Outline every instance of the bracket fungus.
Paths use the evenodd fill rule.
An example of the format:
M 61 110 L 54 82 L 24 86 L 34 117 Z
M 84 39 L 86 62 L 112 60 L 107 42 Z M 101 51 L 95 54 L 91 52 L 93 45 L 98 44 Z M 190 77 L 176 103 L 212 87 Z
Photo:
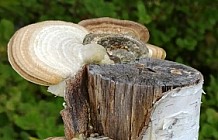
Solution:
M 76 24 L 68 22 L 60 21 L 45 21 L 26 26 L 18 30 L 13 36 L 10 40 L 8 44 L 8 55 L 9 61 L 14 69 L 18 73 L 27 80 L 37 84 L 43 85 L 50 86 L 49 90 L 54 94 L 59 96 L 63 96 L 63 92 L 65 87 L 64 79 L 75 75 L 85 64 L 92 63 L 112 63 L 107 54 L 105 49 L 101 46 L 97 44 L 92 44 L 82 45 L 83 39 L 88 32 L 85 28 Z M 59 86 L 52 86 L 57 85 Z
M 164 59 L 166 55 L 165 51 L 161 48 L 146 44 L 149 38 L 149 33 L 146 27 L 138 23 L 131 21 L 114 19 L 105 17 L 105 18 L 92 19 L 84 20 L 76 24 L 70 22 L 58 21 L 45 21 L 31 24 L 20 29 L 13 35 L 8 44 L 8 54 L 9 62 L 17 73 L 27 80 L 40 85 L 49 86 L 48 91 L 58 96 L 64 96 L 65 83 L 65 79 L 75 76 L 79 70 L 81 70 L 84 65 L 92 63 L 99 64 L 110 64 L 120 62 L 126 62 L 133 61 L 140 58 L 151 57 Z
M 114 34 L 95 34 L 89 33 L 91 34 L 86 35 L 83 41 L 83 44 L 87 44 L 94 43 L 101 45 L 105 48 L 111 60 L 112 60 L 116 63 L 129 63 L 133 62 L 138 59 L 143 58 L 152 57 L 149 55 L 149 51 L 145 44 L 146 43 L 144 43 L 136 38 L 126 35 Z
M 102 17 L 104 18 L 96 18 L 83 20 L 78 23 L 80 25 L 84 27 L 89 30 L 89 32 L 93 33 L 97 33 L 101 34 L 102 33 L 106 33 L 110 34 L 113 33 L 120 34 L 124 34 L 132 36 L 138 38 L 143 41 L 146 42 L 149 40 L 149 33 L 148 29 L 144 26 L 136 22 L 131 21 L 127 20 L 122 20 L 106 17 Z
M 144 26 L 136 22 L 131 21 L 127 20 L 122 20 L 106 17 L 102 17 L 104 18 L 100 18 L 88 19 L 80 21 L 78 24 L 84 27 L 91 33 L 96 37 L 98 35 L 106 34 L 106 35 L 110 34 L 114 34 L 114 35 L 118 34 L 119 35 L 123 35 L 123 37 L 127 36 L 133 38 L 133 40 L 139 40 L 143 42 L 148 49 L 149 51 L 148 57 L 156 58 L 161 59 L 165 59 L 166 55 L 166 54 L 165 50 L 159 47 L 147 43 L 150 37 L 148 29 Z

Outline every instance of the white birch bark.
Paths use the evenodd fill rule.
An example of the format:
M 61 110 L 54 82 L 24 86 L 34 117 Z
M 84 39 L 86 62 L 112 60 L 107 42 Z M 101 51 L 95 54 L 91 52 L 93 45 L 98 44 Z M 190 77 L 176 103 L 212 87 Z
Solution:
M 203 92 L 202 88 L 203 82 L 203 80 L 196 85 L 195 85 L 187 87 L 179 88 L 174 89 L 166 93 L 159 101 L 155 103 L 151 116 L 151 121 L 150 121 L 148 129 L 146 131 L 143 136 L 143 140 L 197 140 L 198 138 L 199 122 L 200 112 L 201 96 Z

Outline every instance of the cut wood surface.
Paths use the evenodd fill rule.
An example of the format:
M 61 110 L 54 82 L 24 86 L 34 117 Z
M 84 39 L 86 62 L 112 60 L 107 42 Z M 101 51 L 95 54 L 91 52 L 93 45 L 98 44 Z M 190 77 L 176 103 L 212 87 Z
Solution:
M 170 91 L 174 89 L 179 89 L 186 87 L 194 86 L 200 84 L 202 85 L 203 78 L 200 72 L 190 67 L 177 63 L 165 60 L 149 59 L 143 59 L 133 64 L 96 65 L 91 65 L 87 66 L 87 76 L 83 74 L 77 77 L 78 81 L 74 78 L 67 80 L 67 86 L 65 99 L 67 104 L 65 111 L 61 113 L 65 124 L 65 136 L 69 133 L 73 135 L 65 139 L 69 140 L 81 133 L 88 136 L 92 133 L 98 133 L 99 135 L 103 135 L 115 140 L 132 140 L 143 139 L 152 120 L 152 114 L 156 104 L 163 97 Z M 75 118 L 70 117 L 72 113 Z M 77 83 L 77 87 L 72 81 Z M 66 133 L 67 128 L 70 132 Z M 65 114 L 68 114 L 66 118 L 65 120 Z M 67 113 L 63 113 L 67 110 Z M 71 111 L 68 110 L 70 107 Z

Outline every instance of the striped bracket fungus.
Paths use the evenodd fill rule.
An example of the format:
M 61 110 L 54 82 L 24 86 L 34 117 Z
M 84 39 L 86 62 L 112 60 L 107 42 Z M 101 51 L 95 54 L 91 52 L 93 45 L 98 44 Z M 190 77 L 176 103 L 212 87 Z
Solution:
M 90 19 L 81 21 L 77 24 L 61 21 L 46 21 L 40 22 L 26 26 L 18 30 L 9 41 L 8 46 L 8 55 L 9 61 L 14 69 L 18 73 L 27 80 L 40 85 L 49 86 L 48 91 L 58 96 L 63 96 L 65 87 L 65 79 L 75 76 L 80 69 L 85 65 L 90 63 L 99 64 L 126 63 L 134 61 L 141 58 L 151 57 L 164 59 L 166 55 L 165 51 L 161 48 L 148 44 L 149 34 L 148 29 L 141 24 L 131 21 L 108 18 L 100 18 L 96 19 Z
M 9 61 L 14 69 L 16 71 L 23 77 L 27 80 L 40 85 L 50 86 L 49 91 L 58 96 L 63 96 L 64 92 L 65 84 L 64 80 L 74 75 L 81 69 L 83 65 L 91 63 L 114 63 L 109 58 L 107 54 L 105 49 L 100 45 L 96 44 L 91 44 L 83 45 L 83 40 L 85 36 L 89 33 L 85 28 L 79 25 L 73 23 L 61 21 L 45 21 L 26 26 L 18 30 L 13 36 L 10 40 L 8 44 L 8 55 Z
M 136 52 L 137 51 L 142 51 L 142 49 L 144 49 L 143 54 L 148 48 L 149 54 L 145 55 L 141 56 L 143 55 L 137 54 L 141 57 L 138 58 L 149 57 L 161 59 L 165 59 L 166 55 L 166 52 L 161 48 L 147 43 L 149 39 L 149 33 L 148 29 L 144 26 L 138 23 L 131 21 L 126 20 L 122 20 L 106 17 L 102 17 L 104 18 L 97 18 L 84 20 L 78 23 L 80 25 L 86 28 L 91 34 L 87 35 L 85 38 L 85 44 L 91 42 L 95 42 L 101 45 L 107 45 L 106 41 L 102 41 L 108 38 L 112 41 L 107 41 L 109 42 L 116 43 L 118 42 L 113 39 L 117 39 L 117 35 L 120 37 L 119 42 L 122 40 L 128 44 L 132 45 L 128 45 L 122 44 L 126 47 L 134 45 L 132 48 L 134 48 Z M 142 44 L 140 43 L 144 43 L 144 45 L 139 45 L 137 44 Z M 112 44 L 112 46 L 117 46 L 113 44 Z M 142 46 L 146 46 L 147 47 L 142 47 Z

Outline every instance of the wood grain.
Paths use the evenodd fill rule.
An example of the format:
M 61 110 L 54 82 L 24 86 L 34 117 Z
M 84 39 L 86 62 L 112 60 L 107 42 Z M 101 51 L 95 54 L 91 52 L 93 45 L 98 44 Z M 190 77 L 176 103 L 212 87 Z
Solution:
M 165 60 L 153 59 L 147 58 L 149 59 L 141 59 L 137 62 L 130 64 L 97 65 L 89 65 L 73 78 L 72 78 L 67 81 L 67 85 L 65 99 L 67 107 L 61 112 L 65 126 L 65 136 L 67 140 L 69 140 L 75 137 L 79 134 L 84 134 L 87 138 L 93 133 L 97 133 L 101 136 L 106 136 L 115 140 L 138 140 L 142 139 L 142 135 L 148 127 L 148 123 L 150 122 L 150 117 L 153 106 L 166 92 L 175 88 L 189 86 L 198 84 L 202 77 L 201 73 L 194 69 L 185 65 Z
M 116 140 L 134 140 L 141 139 L 142 135 L 141 134 L 145 131 L 148 126 L 150 114 L 153 106 L 156 101 L 157 101 L 163 96 L 165 92 L 178 87 L 182 87 L 197 84 L 202 75 L 199 72 L 192 68 L 181 64 L 164 60 L 150 59 L 143 59 L 138 62 L 133 64 L 126 64 L 104 65 L 88 65 L 88 90 L 90 103 L 91 123 L 95 131 L 101 134 L 109 137 Z

